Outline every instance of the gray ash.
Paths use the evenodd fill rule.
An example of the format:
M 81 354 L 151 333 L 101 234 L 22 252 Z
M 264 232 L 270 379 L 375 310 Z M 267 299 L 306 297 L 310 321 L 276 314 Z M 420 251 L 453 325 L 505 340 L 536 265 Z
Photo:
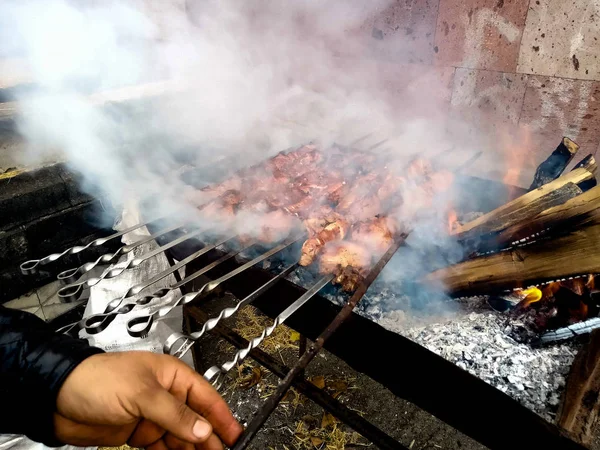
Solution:
M 527 342 L 530 337 L 531 332 L 526 320 L 516 320 L 486 308 L 484 298 L 474 301 L 462 302 L 463 311 L 429 318 L 412 316 L 401 311 L 388 312 L 377 322 L 385 328 L 398 333 L 423 346 L 490 384 L 515 399 L 547 420 L 554 421 L 558 406 L 572 362 L 579 348 L 579 344 L 574 342 L 543 348 L 532 348 Z
M 391 284 L 378 279 L 373 284 L 357 308 L 357 313 L 374 321 L 389 330 L 403 335 L 453 363 L 507 394 L 545 419 L 551 421 L 555 419 L 558 406 L 572 362 L 580 346 L 576 341 L 544 348 L 533 348 L 528 344 L 537 334 L 540 311 L 533 308 L 519 315 L 498 313 L 487 305 L 487 297 L 445 301 L 440 297 L 424 303 L 423 298 L 413 299 L 403 293 L 401 282 Z M 287 277 L 290 281 L 307 288 L 316 280 L 314 273 L 301 269 Z M 341 305 L 348 299 L 347 295 L 332 287 L 322 290 L 321 295 L 336 304 Z

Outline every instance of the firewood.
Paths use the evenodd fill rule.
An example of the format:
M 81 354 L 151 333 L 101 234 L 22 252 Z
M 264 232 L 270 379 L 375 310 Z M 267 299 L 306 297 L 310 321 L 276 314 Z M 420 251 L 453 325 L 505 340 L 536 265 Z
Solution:
M 578 168 L 535 190 L 527 193 L 466 224 L 456 228 L 453 233 L 458 240 L 465 241 L 477 239 L 481 236 L 498 232 L 523 220 L 534 217 L 544 210 L 561 204 L 574 197 L 582 192 L 576 185 L 593 178 L 593 174 L 584 168 Z
M 580 168 L 584 168 L 591 172 L 591 173 L 595 175 L 597 168 L 596 162 L 594 156 L 591 154 L 587 156 L 575 166 L 573 170 Z M 597 185 L 597 181 L 595 176 L 591 179 L 583 182 L 579 185 L 581 189 L 585 192 Z
M 593 174 L 595 174 L 597 170 L 597 165 L 594 156 L 591 154 L 589 154 L 576 165 L 574 166 L 573 170 L 580 168 L 584 168 L 586 169 Z
M 553 228 L 556 232 L 559 227 L 562 229 L 569 229 L 573 226 L 577 225 L 581 225 L 591 221 L 600 223 L 600 187 L 595 187 L 590 190 L 569 200 L 564 204 L 547 209 L 531 219 L 517 223 L 507 228 L 498 234 L 494 236 L 492 245 L 497 248 L 505 246 L 513 242 L 529 237 L 547 230 L 548 233 L 553 233 Z
M 560 176 L 571 161 L 579 149 L 579 145 L 567 137 L 564 137 L 559 145 L 546 160 L 539 165 L 537 169 L 532 183 L 529 190 L 533 190 L 554 180 Z
M 423 278 L 422 282 L 428 284 L 433 283 L 441 287 L 453 295 L 465 295 L 491 292 L 525 286 L 534 283 L 577 275 L 597 272 L 600 267 L 600 225 L 595 223 L 564 236 L 549 240 L 544 240 L 522 247 L 472 259 L 432 272 Z
M 578 353 L 571 367 L 566 386 L 557 416 L 557 425 L 566 431 L 575 441 L 587 446 L 591 443 L 600 407 L 600 330 L 596 330 L 591 333 L 590 339 Z

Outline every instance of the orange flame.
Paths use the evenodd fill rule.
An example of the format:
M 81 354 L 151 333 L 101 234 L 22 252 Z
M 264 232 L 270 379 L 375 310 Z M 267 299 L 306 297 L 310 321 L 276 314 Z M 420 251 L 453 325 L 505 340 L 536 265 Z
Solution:
M 448 223 L 447 221 L 448 227 L 448 232 L 451 233 L 458 227 L 461 225 L 458 221 L 458 217 L 456 212 L 454 209 L 450 209 L 448 213 Z
M 526 289 L 521 292 L 521 295 L 525 297 L 523 299 L 519 305 L 521 308 L 527 308 L 533 303 L 540 301 L 543 297 L 543 293 L 540 289 L 536 287 L 531 287 L 533 288 Z
M 521 126 L 517 136 L 509 136 L 508 133 L 504 134 L 501 139 L 506 163 L 506 172 L 502 180 L 504 184 L 512 186 L 518 186 L 521 184 L 520 180 L 523 169 L 534 163 L 526 159 L 531 158 L 531 150 L 532 146 L 531 133 L 528 127 Z

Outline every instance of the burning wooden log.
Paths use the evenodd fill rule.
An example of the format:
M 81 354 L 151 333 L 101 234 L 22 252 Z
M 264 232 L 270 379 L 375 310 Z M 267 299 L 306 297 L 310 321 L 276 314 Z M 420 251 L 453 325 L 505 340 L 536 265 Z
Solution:
M 600 265 L 600 224 L 591 224 L 590 226 L 574 231 L 568 235 L 548 241 L 539 242 L 527 246 L 469 260 L 430 273 L 420 281 L 427 284 L 435 283 L 453 295 L 481 294 L 519 287 L 538 282 L 597 272 Z
M 591 173 L 595 175 L 597 168 L 596 162 L 594 157 L 591 153 L 581 161 L 575 166 L 573 170 L 580 168 L 584 168 L 591 172 Z M 580 187 L 584 192 L 596 186 L 597 182 L 595 177 L 580 184 Z
M 590 445 L 598 418 L 600 408 L 600 330 L 594 330 L 591 335 L 589 342 L 579 351 L 572 365 L 561 404 L 557 416 L 557 425 L 569 433 L 571 438 L 584 445 Z
M 582 225 L 591 221 L 600 222 L 600 187 L 594 187 L 588 191 L 567 201 L 567 202 L 561 205 L 553 207 L 543 211 L 533 218 L 515 224 L 505 229 L 494 237 L 491 246 L 498 248 L 548 230 L 560 227 L 568 230 L 574 225 Z
M 499 232 L 509 227 L 534 217 L 546 209 L 562 204 L 568 200 L 582 193 L 582 191 L 577 185 L 593 178 L 594 174 L 582 167 L 575 170 L 533 191 L 529 192 L 470 222 L 456 228 L 453 233 L 458 240 L 467 242 L 473 240 L 478 240 L 483 236 Z
M 554 180 L 560 176 L 571 161 L 579 149 L 579 145 L 567 137 L 563 137 L 561 142 L 554 152 L 543 162 L 538 166 L 532 183 L 529 189 L 531 191 Z

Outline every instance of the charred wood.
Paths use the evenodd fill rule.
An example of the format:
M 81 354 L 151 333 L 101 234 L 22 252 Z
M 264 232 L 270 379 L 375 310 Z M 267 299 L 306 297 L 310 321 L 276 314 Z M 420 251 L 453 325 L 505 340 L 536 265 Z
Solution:
M 574 226 L 581 225 L 591 222 L 600 221 L 600 187 L 594 187 L 588 191 L 567 201 L 561 205 L 553 207 L 543 211 L 531 219 L 517 223 L 507 228 L 494 237 L 487 249 L 492 247 L 501 248 L 510 244 L 543 232 L 553 233 L 558 230 L 559 225 L 561 230 L 567 230 Z
M 597 272 L 600 265 L 600 224 L 591 225 L 550 241 L 540 241 L 527 246 L 469 260 L 432 272 L 421 280 L 425 283 L 435 283 L 453 295 L 464 295 L 488 293 L 506 289 L 521 287 L 531 284 L 566 277 Z
M 559 145 L 546 160 L 539 165 L 537 169 L 532 183 L 529 190 L 533 190 L 558 178 L 563 172 L 579 149 L 579 145 L 567 137 L 564 137 Z
M 547 209 L 562 204 L 579 195 L 583 192 L 575 183 L 581 179 L 588 179 L 593 175 L 583 168 L 571 173 L 578 173 L 575 177 L 565 176 L 526 194 L 472 221 L 457 228 L 454 232 L 457 239 L 466 243 L 469 248 L 475 243 L 505 229 L 530 219 Z
M 546 332 L 534 340 L 531 344 L 534 347 L 541 347 L 572 339 L 592 333 L 595 330 L 600 328 L 600 317 L 593 317 L 593 318 L 567 326 Z
M 557 425 L 569 433 L 573 440 L 584 445 L 591 445 L 592 435 L 598 420 L 598 412 L 600 408 L 600 330 L 596 330 L 591 333 L 589 341 L 578 353 L 572 365 L 561 404 L 557 416 Z
M 573 170 L 580 168 L 585 168 L 594 175 L 594 177 L 589 180 L 583 182 L 579 185 L 581 189 L 585 192 L 590 189 L 597 185 L 597 181 L 595 175 L 597 170 L 597 165 L 594 156 L 591 154 L 584 158 L 581 162 L 576 165 Z

